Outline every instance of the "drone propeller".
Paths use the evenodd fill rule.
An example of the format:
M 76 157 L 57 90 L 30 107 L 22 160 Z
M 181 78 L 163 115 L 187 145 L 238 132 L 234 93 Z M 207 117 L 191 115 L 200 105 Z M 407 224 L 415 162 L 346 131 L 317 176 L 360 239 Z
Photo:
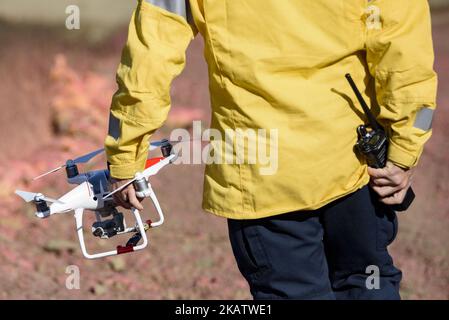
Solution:
M 87 163 L 90 160 L 97 155 L 103 152 L 105 148 L 101 148 L 85 155 L 79 157 L 73 160 L 72 161 L 73 164 Z M 67 164 L 65 164 L 58 167 L 40 175 L 32 179 L 34 180 L 32 181 L 37 180 L 47 175 L 55 172 L 67 166 Z
M 86 163 L 97 155 L 103 152 L 104 152 L 104 148 L 101 148 L 85 155 L 79 157 L 73 160 L 71 160 L 71 163 L 74 164 Z M 150 150 L 154 150 L 155 149 L 163 146 L 163 145 L 168 143 L 173 144 L 190 141 L 194 141 L 194 139 L 184 140 L 172 141 L 165 139 L 161 139 L 163 140 L 155 141 L 150 143 Z M 34 178 L 33 177 L 33 181 L 37 180 L 41 178 L 57 171 L 67 166 L 67 163 L 60 166 L 42 174 Z
M 150 146 L 153 147 L 157 148 L 158 147 L 162 146 L 164 143 L 171 142 L 166 139 L 162 139 L 162 140 L 150 142 Z
M 16 189 L 15 194 L 16 194 L 21 197 L 21 198 L 27 202 L 35 201 L 39 200 L 43 200 L 47 202 L 49 202 L 62 204 L 64 203 L 60 201 L 55 199 L 43 196 L 41 193 L 34 193 L 25 191 L 17 190 Z
M 73 160 L 76 163 L 74 164 L 82 163 L 86 163 L 94 157 L 99 154 L 103 152 L 104 150 L 104 148 L 101 148 L 85 155 L 79 157 Z

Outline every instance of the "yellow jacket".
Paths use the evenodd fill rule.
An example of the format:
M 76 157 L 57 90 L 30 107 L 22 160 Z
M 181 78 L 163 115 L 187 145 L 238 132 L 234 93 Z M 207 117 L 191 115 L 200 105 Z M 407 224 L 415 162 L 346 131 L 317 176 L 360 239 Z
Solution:
M 170 83 L 181 72 L 185 63 L 185 50 L 198 31 L 205 40 L 205 56 L 209 69 L 212 116 L 211 127 L 224 134 L 226 129 L 256 129 L 277 130 L 275 141 L 278 163 L 274 174 L 262 174 L 260 163 L 209 164 L 205 168 L 203 209 L 218 215 L 238 219 L 258 218 L 298 210 L 316 209 L 365 185 L 369 180 L 365 164 L 354 152 L 353 147 L 357 139 L 356 128 L 366 120 L 362 110 L 344 76 L 349 72 L 390 137 L 389 159 L 399 165 L 406 168 L 415 166 L 431 133 L 431 120 L 435 107 L 437 78 L 433 68 L 433 52 L 429 8 L 426 0 L 310 0 L 304 1 L 258 0 L 140 0 L 130 23 L 128 39 L 117 74 L 118 90 L 112 100 L 109 134 L 105 142 L 112 177 L 130 178 L 145 166 L 149 137 L 164 123 L 170 108 Z

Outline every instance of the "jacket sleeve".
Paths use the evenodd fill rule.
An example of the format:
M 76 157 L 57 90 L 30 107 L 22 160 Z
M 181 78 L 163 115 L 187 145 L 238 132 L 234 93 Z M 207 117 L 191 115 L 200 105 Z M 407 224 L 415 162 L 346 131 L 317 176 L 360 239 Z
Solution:
M 110 171 L 112 177 L 122 179 L 132 178 L 137 171 L 143 170 L 148 154 L 148 146 L 150 135 L 164 124 L 170 108 L 170 88 L 172 80 L 183 70 L 185 63 L 185 50 L 196 32 L 189 24 L 186 18 L 176 12 L 168 11 L 174 8 L 173 3 L 178 1 L 166 1 L 168 8 L 163 6 L 164 0 L 139 0 L 137 7 L 134 12 L 129 27 L 127 43 L 122 53 L 121 62 L 118 68 L 116 79 L 119 88 L 113 96 L 110 110 L 108 135 L 105 140 L 105 148 Z
M 384 126 L 390 139 L 388 154 L 389 160 L 405 169 L 416 165 L 422 152 L 424 144 L 431 137 L 431 123 L 436 104 L 437 76 L 433 69 L 434 55 L 433 49 L 429 6 L 427 0 L 399 0 L 397 1 L 386 1 L 385 7 L 380 6 L 379 11 L 381 24 L 379 28 L 368 28 L 366 49 L 369 70 L 375 81 L 377 100 L 380 109 L 378 117 L 379 122 Z

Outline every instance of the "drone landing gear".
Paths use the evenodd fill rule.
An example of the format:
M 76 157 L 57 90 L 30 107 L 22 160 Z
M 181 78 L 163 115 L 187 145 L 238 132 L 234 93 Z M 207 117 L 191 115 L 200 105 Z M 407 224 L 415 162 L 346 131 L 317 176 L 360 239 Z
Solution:
M 127 246 L 119 246 L 114 250 L 109 251 L 100 253 L 92 254 L 88 253 L 86 247 L 84 239 L 83 228 L 83 217 L 84 209 L 79 209 L 75 210 L 75 215 L 76 227 L 79 240 L 82 252 L 85 257 L 89 259 L 94 259 L 126 253 L 130 252 L 137 251 L 144 249 L 148 244 L 148 239 L 145 231 L 148 230 L 151 225 L 151 222 L 143 223 L 140 214 L 138 210 L 133 208 L 132 212 L 137 222 L 137 226 L 131 231 L 136 231 L 136 233 L 130 240 L 134 238 L 132 242 L 128 241 Z M 134 241 L 137 239 L 136 235 L 139 234 L 141 238 L 137 241 Z M 139 245 L 136 244 L 141 240 L 143 242 Z M 113 220 L 114 218 L 110 219 Z
M 152 228 L 162 225 L 164 221 L 164 215 L 157 198 L 150 184 L 143 175 L 137 172 L 135 180 L 136 194 L 138 197 L 145 198 L 149 197 L 151 199 L 160 219 L 155 222 L 148 220 L 143 223 L 140 213 L 137 209 L 133 208 L 131 210 L 137 223 L 134 227 L 127 227 L 122 214 L 118 212 L 116 208 L 106 207 L 96 212 L 97 216 L 97 221 L 92 227 L 92 232 L 97 236 L 104 238 L 108 238 L 115 235 L 134 232 L 134 235 L 130 238 L 125 246 L 119 246 L 114 250 L 106 252 L 94 254 L 89 254 L 86 249 L 83 232 L 83 215 L 84 209 L 79 208 L 75 210 L 76 227 L 81 248 L 84 256 L 89 259 L 93 259 L 137 251 L 143 249 L 148 245 L 148 240 L 145 232 L 151 227 Z M 112 219 L 102 221 L 100 217 L 108 217 L 112 214 Z M 141 245 L 137 243 L 142 242 Z
M 130 247 L 135 247 L 139 243 L 142 238 L 142 236 L 139 231 L 138 225 L 137 223 L 134 227 L 126 228 L 126 225 L 123 214 L 119 212 L 114 208 L 112 208 L 112 213 L 109 212 L 108 211 L 107 216 L 112 214 L 113 218 L 106 220 L 101 220 L 102 213 L 96 212 L 97 217 L 97 221 L 92 225 L 92 232 L 94 236 L 104 239 L 108 239 L 117 235 L 135 232 L 133 236 L 128 240 L 125 246 L 121 246 L 117 247 L 118 254 L 126 252 L 131 251 Z M 143 223 L 145 233 L 149 230 L 153 221 L 148 220 Z

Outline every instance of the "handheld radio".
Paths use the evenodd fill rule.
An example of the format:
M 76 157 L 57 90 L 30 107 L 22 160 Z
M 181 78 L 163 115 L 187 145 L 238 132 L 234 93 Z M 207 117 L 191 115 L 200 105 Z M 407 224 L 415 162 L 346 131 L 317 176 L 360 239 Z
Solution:
M 356 144 L 356 148 L 364 157 L 368 165 L 373 168 L 384 168 L 387 162 L 388 138 L 384 130 L 376 120 L 370 109 L 363 98 L 352 78 L 350 74 L 346 74 L 345 76 L 356 96 L 368 120 L 368 124 L 358 126 L 357 130 L 358 140 Z M 390 206 L 396 211 L 406 211 L 416 197 L 411 187 L 407 191 L 405 198 L 401 204 L 394 205 Z

